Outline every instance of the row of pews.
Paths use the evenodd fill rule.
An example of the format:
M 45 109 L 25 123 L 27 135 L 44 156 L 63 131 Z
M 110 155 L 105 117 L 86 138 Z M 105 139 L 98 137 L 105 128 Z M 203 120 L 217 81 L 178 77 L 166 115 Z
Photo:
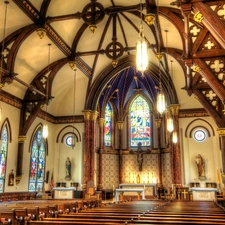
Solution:
M 196 201 L 190 202 L 174 201 L 152 200 L 127 201 L 117 202 L 110 202 L 104 203 L 98 200 L 43 200 L 41 201 L 12 202 L 5 204 L 0 204 L 0 214 L 1 224 L 24 225 L 71 225 L 75 224 L 96 225 L 107 224 L 111 225 L 132 224 L 144 225 L 145 224 L 215 224 L 225 224 L 225 209 L 215 202 L 210 202 Z

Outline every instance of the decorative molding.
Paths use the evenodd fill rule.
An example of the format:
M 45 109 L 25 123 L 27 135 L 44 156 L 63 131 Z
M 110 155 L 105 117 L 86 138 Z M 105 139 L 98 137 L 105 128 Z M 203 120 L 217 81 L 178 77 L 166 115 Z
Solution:
M 180 109 L 179 112 L 179 118 L 195 117 L 203 117 L 210 116 L 208 112 L 203 108 L 197 108 L 195 109 Z
M 83 110 L 82 112 L 84 116 L 84 120 L 90 120 L 90 115 L 91 111 L 89 110 Z
M 196 22 L 201 23 L 204 18 L 201 12 L 198 11 L 196 14 L 195 12 L 194 19 Z
M 218 127 L 217 132 L 219 135 L 220 136 L 225 136 L 225 128 L 219 128 Z
M 99 122 L 98 120 L 99 124 L 99 126 L 101 129 L 104 125 L 105 119 L 103 118 L 99 118 Z
M 157 128 L 160 128 L 162 120 L 163 119 L 154 119 L 154 121 L 156 125 Z
M 20 143 L 24 143 L 26 141 L 27 137 L 28 136 L 18 136 L 18 142 Z
M 117 125 L 119 130 L 123 130 L 124 121 L 117 121 Z
M 98 116 L 98 112 L 96 111 L 90 111 L 90 120 L 95 121 L 96 121 L 96 120 Z

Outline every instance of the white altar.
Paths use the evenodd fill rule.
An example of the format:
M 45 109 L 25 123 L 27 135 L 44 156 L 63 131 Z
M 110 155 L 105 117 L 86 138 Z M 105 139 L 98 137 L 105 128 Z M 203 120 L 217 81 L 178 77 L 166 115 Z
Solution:
M 115 201 L 119 201 L 119 195 L 122 194 L 122 196 L 124 192 L 132 192 L 138 194 L 140 197 L 140 193 L 142 196 L 142 200 L 146 199 L 145 198 L 145 190 L 143 189 L 131 189 L 119 188 L 121 189 L 116 189 L 115 192 Z
M 56 199 L 73 199 L 74 197 L 74 191 L 77 189 L 73 187 L 66 188 L 64 187 L 55 187 L 54 189 L 53 187 L 54 197 Z
M 124 189 L 124 188 L 127 189 L 141 188 L 145 190 L 145 195 L 148 196 L 146 195 L 153 196 L 157 196 L 157 183 L 142 183 L 138 184 L 134 183 L 122 183 L 124 184 L 119 184 L 119 188 Z
M 196 187 L 192 187 L 194 188 L 190 188 L 190 192 L 191 190 L 193 194 L 193 200 L 202 201 L 212 201 L 216 199 L 216 193 L 218 192 L 217 188 L 206 188 Z

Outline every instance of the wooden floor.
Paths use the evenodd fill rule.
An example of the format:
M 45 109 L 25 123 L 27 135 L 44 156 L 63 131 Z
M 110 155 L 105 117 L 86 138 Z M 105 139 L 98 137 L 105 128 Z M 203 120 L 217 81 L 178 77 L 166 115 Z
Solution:
M 224 208 L 214 202 L 194 201 L 190 202 L 157 200 L 138 200 L 118 202 L 108 201 L 99 202 L 80 199 L 66 200 L 53 200 L 36 200 L 24 201 L 4 202 L 0 203 L 0 214 L 1 224 L 28 225 L 58 225 L 62 224 L 67 225 L 79 224 L 94 225 L 107 224 L 111 225 L 126 224 L 137 224 L 141 225 L 148 224 L 196 224 L 221 224 L 225 225 L 225 215 Z

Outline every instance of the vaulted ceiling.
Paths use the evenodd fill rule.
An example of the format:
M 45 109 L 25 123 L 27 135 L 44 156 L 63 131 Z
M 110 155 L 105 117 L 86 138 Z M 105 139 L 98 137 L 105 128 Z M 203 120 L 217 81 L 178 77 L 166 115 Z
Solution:
M 99 109 L 110 100 L 118 110 L 123 111 L 132 96 L 141 92 L 150 100 L 154 112 L 156 96 L 160 80 L 167 99 L 167 104 L 180 104 L 181 110 L 205 108 L 208 114 L 212 116 L 219 127 L 224 127 L 225 123 L 223 111 L 225 100 L 224 78 L 225 32 L 225 1 L 183 0 L 172 1 L 164 0 L 97 0 L 85 0 L 81 1 L 63 0 L 9 0 L 9 4 L 0 1 L 0 30 L 5 40 L 1 39 L 1 52 L 4 46 L 4 62 L 1 68 L 2 76 L 1 80 L 4 85 L 1 94 L 1 100 L 7 102 L 11 99 L 22 109 L 21 118 L 21 135 L 26 133 L 30 125 L 35 118 L 42 115 L 42 107 L 48 99 L 48 113 L 51 121 L 57 123 L 57 118 L 73 115 L 73 80 L 76 75 L 76 94 L 75 101 L 76 105 L 75 114 L 80 116 L 84 109 Z M 135 48 L 141 20 L 143 24 L 145 37 L 149 45 L 149 68 L 143 73 L 137 71 L 135 64 Z M 145 21 L 145 15 L 155 15 L 155 22 L 149 26 Z M 42 27 L 46 32 L 46 34 L 41 40 L 36 31 Z M 70 69 L 68 63 L 75 60 L 77 67 L 76 72 Z M 164 53 L 160 64 L 156 56 L 160 52 Z M 90 31 L 90 25 L 96 25 L 95 32 Z M 113 60 L 118 62 L 116 67 L 111 66 Z M 120 119 L 124 116 L 119 114 Z

